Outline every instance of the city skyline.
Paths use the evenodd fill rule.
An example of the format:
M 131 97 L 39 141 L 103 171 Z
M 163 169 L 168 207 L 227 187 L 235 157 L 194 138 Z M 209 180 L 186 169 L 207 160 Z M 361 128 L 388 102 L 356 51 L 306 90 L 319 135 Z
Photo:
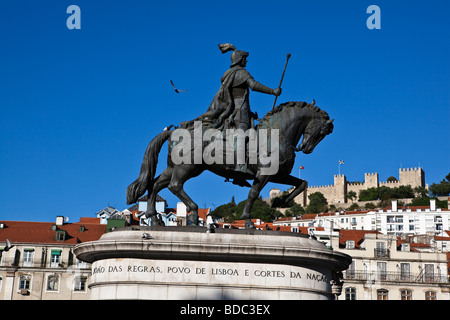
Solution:
M 225 2 L 175 1 L 168 3 L 135 1 L 109 2 L 79 0 L 73 2 L 35 1 L 17 1 L 3 5 L 0 14 L 0 35 L 3 45 L 0 54 L 0 102 L 2 113 L 0 120 L 0 159 L 0 199 L 2 206 L 1 220 L 53 221 L 57 215 L 67 216 L 73 222 L 96 213 L 108 205 L 121 210 L 127 208 L 125 194 L 127 186 L 137 177 L 147 144 L 167 126 L 194 119 L 205 112 L 220 85 L 220 79 L 230 64 L 230 53 L 222 54 L 216 44 L 228 42 L 249 53 L 247 69 L 256 80 L 274 89 L 279 83 L 288 52 L 291 56 L 277 104 L 289 101 L 313 101 L 334 119 L 334 132 L 323 140 L 309 156 L 298 152 L 291 174 L 298 177 L 301 165 L 301 178 L 307 180 L 310 186 L 333 184 L 333 174 L 345 174 L 348 181 L 362 181 L 365 173 L 378 172 L 381 182 L 392 176 L 398 178 L 399 168 L 423 167 L 426 184 L 439 183 L 450 171 L 449 123 L 450 115 L 450 37 L 447 18 L 450 4 L 444 1 L 418 1 L 407 5 L 397 1 L 349 1 L 341 4 L 331 1 L 302 2 L 294 1 L 249 1 L 235 6 Z M 234 195 L 237 203 L 246 199 L 249 189 L 226 183 L 222 178 L 207 172 L 185 184 L 185 190 L 200 207 L 213 207 L 229 202 Z M 250 92 L 250 107 L 261 119 L 272 107 L 274 96 Z M 373 4 L 380 8 L 381 30 L 366 27 L 371 15 L 367 10 Z M 80 29 L 69 29 L 67 23 L 72 15 L 66 11 L 71 4 L 80 7 Z M 160 194 L 174 208 L 179 200 L 165 188 Z M 166 167 L 167 147 L 165 143 L 160 156 L 157 175 Z M 271 188 L 288 189 L 285 185 L 268 184 L 260 194 L 266 199 Z M 175 92 L 170 80 L 179 88 L 187 92 Z

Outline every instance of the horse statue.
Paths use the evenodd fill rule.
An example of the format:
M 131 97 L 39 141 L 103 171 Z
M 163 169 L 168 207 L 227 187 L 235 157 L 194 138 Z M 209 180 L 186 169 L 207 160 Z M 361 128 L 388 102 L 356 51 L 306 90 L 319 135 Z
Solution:
M 333 131 L 333 122 L 327 113 L 316 106 L 305 102 L 295 102 L 291 101 L 278 106 L 264 116 L 254 128 L 258 134 L 264 129 L 268 131 L 278 130 L 278 141 L 273 141 L 269 138 L 268 144 L 278 146 L 278 170 L 273 174 L 267 174 L 267 165 L 259 161 L 248 162 L 249 155 L 246 159 L 246 163 L 251 170 L 244 172 L 238 171 L 229 165 L 218 162 L 214 163 L 200 161 L 188 161 L 181 163 L 174 161 L 172 152 L 178 143 L 169 142 L 168 166 L 159 176 L 155 178 L 158 156 L 163 144 L 179 129 L 165 131 L 156 136 L 149 144 L 146 150 L 138 178 L 128 186 L 126 194 L 128 204 L 136 203 L 138 199 L 148 191 L 148 204 L 145 216 L 151 219 L 151 225 L 160 225 L 161 221 L 156 211 L 155 202 L 157 194 L 166 187 L 186 205 L 187 212 L 192 211 L 187 220 L 187 224 L 198 225 L 198 206 L 184 191 L 183 186 L 186 181 L 199 175 L 204 171 L 208 170 L 227 179 L 234 178 L 253 180 L 243 212 L 240 219 L 245 219 L 246 228 L 254 228 L 251 218 L 251 208 L 262 190 L 268 182 L 290 185 L 295 187 L 283 201 L 287 203 L 307 188 L 307 181 L 295 177 L 290 174 L 295 160 L 295 152 L 301 151 L 306 154 L 310 154 L 321 140 Z M 295 148 L 302 136 L 302 142 Z

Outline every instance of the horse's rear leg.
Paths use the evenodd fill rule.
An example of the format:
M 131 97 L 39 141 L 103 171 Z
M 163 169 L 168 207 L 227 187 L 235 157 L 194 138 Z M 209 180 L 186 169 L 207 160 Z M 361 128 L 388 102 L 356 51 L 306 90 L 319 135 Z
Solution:
M 193 177 L 197 176 L 204 171 L 196 165 L 188 165 L 183 164 L 174 166 L 171 180 L 168 187 L 170 191 L 180 199 L 186 206 L 187 212 L 192 211 L 187 220 L 192 223 L 190 224 L 198 225 L 198 206 L 186 193 L 183 188 L 185 182 L 189 179 Z
M 204 171 L 197 165 L 180 164 L 173 168 L 172 178 L 169 184 L 169 190 L 181 200 L 186 206 L 186 212 L 192 211 L 187 220 L 186 225 L 188 221 L 195 225 L 198 225 L 198 207 L 196 203 L 187 195 L 183 188 L 185 182 L 189 179 L 197 176 Z
M 147 210 L 146 217 L 151 219 L 151 225 L 161 225 L 163 224 L 162 220 L 158 218 L 156 208 L 156 197 L 158 193 L 169 185 L 171 179 L 173 168 L 168 166 L 161 175 L 157 179 L 154 183 L 153 187 L 148 197 L 147 204 Z

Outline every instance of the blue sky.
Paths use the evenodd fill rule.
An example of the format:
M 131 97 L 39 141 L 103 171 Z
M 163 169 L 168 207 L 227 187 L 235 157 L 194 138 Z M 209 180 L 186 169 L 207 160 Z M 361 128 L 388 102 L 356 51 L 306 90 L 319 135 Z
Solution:
M 379 0 L 331 1 L 174 1 L 54 0 L 24 1 L 3 2 L 0 11 L 0 220 L 53 221 L 57 215 L 65 215 L 74 223 L 82 216 L 93 216 L 108 204 L 122 210 L 126 208 L 125 189 L 138 175 L 146 146 L 165 126 L 192 119 L 205 112 L 220 85 L 220 78 L 230 65 L 230 54 L 221 54 L 216 44 L 228 42 L 250 53 L 247 69 L 257 81 L 275 89 L 278 85 L 288 52 L 292 54 L 277 103 L 289 101 L 313 101 L 334 118 L 335 131 L 321 142 L 311 155 L 297 154 L 294 175 L 298 175 L 298 165 L 305 166 L 300 175 L 312 185 L 332 184 L 340 160 L 344 160 L 341 170 L 349 181 L 363 181 L 365 172 L 379 172 L 381 182 L 392 176 L 398 177 L 399 168 L 423 166 L 427 183 L 440 182 L 450 171 L 449 127 L 450 113 L 450 28 L 448 20 L 449 1 L 383 1 Z M 237 187 L 210 173 L 206 173 L 186 183 L 185 190 L 200 207 L 213 207 L 230 201 L 233 195 L 237 201 L 245 200 L 249 189 Z M 261 116 L 271 109 L 274 97 L 252 91 L 250 98 L 251 108 Z M 81 10 L 81 30 L 69 30 L 66 25 L 68 5 L 77 4 Z M 373 4 L 381 8 L 381 30 L 369 30 L 366 25 L 368 6 Z M 160 193 L 173 208 L 179 200 L 166 189 Z M 161 155 L 158 173 L 165 168 L 166 144 Z M 169 80 L 188 93 L 175 94 Z M 261 192 L 265 198 L 271 188 L 281 186 L 270 184 Z

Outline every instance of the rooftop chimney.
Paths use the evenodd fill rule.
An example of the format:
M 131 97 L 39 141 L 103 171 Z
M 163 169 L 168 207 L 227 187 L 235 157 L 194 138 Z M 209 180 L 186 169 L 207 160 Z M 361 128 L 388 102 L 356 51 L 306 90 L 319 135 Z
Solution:
M 58 226 L 62 226 L 64 223 L 64 217 L 62 216 L 57 216 L 56 219 L 56 225 Z
M 430 211 L 436 211 L 436 199 L 430 199 Z
M 177 205 L 177 217 L 186 217 L 186 205 L 182 202 L 178 202 Z
M 392 200 L 392 212 L 396 212 L 398 211 L 397 206 L 397 200 Z

